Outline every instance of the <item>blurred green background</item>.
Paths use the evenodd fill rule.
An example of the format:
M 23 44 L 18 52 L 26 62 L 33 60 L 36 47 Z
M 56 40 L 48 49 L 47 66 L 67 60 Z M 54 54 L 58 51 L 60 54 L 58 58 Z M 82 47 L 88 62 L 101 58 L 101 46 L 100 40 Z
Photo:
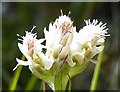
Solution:
M 4 90 L 8 89 L 9 86 L 14 73 L 13 69 L 16 65 L 17 63 L 15 60 L 16 57 L 21 58 L 22 55 L 18 48 L 17 44 L 18 42 L 16 34 L 25 35 L 25 30 L 30 31 L 34 24 L 35 25 L 37 26 L 33 32 L 37 32 L 38 36 L 38 38 L 43 38 L 44 36 L 43 31 L 44 27 L 48 27 L 48 26 L 50 22 L 55 20 L 60 14 L 60 9 L 62 9 L 64 14 L 68 14 L 69 11 L 71 11 L 71 15 L 70 16 L 74 22 L 74 26 L 77 26 L 77 31 L 82 28 L 85 24 L 83 19 L 97 19 L 100 21 L 104 21 L 102 22 L 107 23 L 107 27 L 109 28 L 110 37 L 107 37 L 105 44 L 105 52 L 102 65 L 100 74 L 98 82 L 97 90 L 117 90 L 118 88 L 118 79 L 120 75 L 118 75 L 118 61 L 120 61 L 120 57 L 117 52 L 120 52 L 120 48 L 118 46 L 118 16 L 118 3 L 93 3 L 74 2 L 76 3 L 70 2 L 64 2 L 59 3 L 59 2 L 56 3 L 52 2 L 48 3 L 38 2 L 27 2 L 21 3 L 23 2 L 9 3 L 6 2 L 2 3 L 2 89 Z M 90 62 L 88 66 L 84 72 L 72 78 L 72 89 L 75 90 L 89 90 L 94 70 L 95 64 L 94 64 Z M 33 77 L 28 67 L 23 67 L 17 86 L 16 90 L 24 90 L 27 86 L 32 84 L 29 84 L 30 80 L 34 81 L 33 82 L 33 87 L 32 85 L 31 89 L 36 90 L 40 89 L 41 81 L 40 79 L 36 79 L 36 77 Z M 49 89 L 48 85 L 46 89 Z

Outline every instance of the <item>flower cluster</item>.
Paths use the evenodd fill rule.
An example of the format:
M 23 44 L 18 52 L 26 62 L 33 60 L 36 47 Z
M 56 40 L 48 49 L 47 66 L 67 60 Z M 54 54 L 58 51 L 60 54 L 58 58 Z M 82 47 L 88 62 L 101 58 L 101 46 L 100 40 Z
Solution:
M 85 20 L 86 26 L 85 26 L 78 32 L 76 31 L 76 27 L 73 26 L 73 21 L 69 18 L 70 11 L 68 15 L 63 15 L 62 11 L 61 10 L 61 15 L 54 21 L 56 22 L 51 22 L 49 25 L 48 32 L 46 28 L 44 28 L 45 39 L 37 39 L 37 34 L 32 32 L 35 27 L 35 25 L 32 29 L 31 32 L 26 32 L 26 35 L 24 36 L 17 35 L 22 39 L 18 39 L 23 42 L 17 44 L 20 50 L 23 54 L 26 57 L 27 61 L 23 61 L 17 58 L 16 59 L 16 60 L 18 63 L 16 67 L 12 70 L 15 70 L 19 65 L 28 66 L 32 73 L 39 78 L 47 82 L 53 90 L 58 89 L 55 83 L 56 83 L 56 76 L 59 77 L 59 72 L 62 72 L 63 77 L 67 80 L 69 79 L 68 75 L 71 77 L 83 71 L 86 67 L 89 61 L 92 61 L 92 59 L 94 56 L 102 51 L 104 47 L 102 44 L 104 43 L 105 39 L 106 36 L 110 36 L 107 33 L 106 22 L 105 24 L 101 22 L 99 23 L 96 18 L 91 22 L 89 18 L 89 20 Z M 44 46 L 43 44 L 41 43 L 45 41 L 46 41 Z M 43 48 L 44 48 L 46 52 L 43 52 Z M 67 82 L 68 81 L 64 82 L 67 83 Z

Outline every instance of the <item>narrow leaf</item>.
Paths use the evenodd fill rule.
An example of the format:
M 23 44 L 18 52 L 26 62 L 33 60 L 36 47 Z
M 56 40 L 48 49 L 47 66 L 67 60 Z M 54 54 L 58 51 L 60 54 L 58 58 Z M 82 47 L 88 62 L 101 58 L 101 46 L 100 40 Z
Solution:
M 19 66 L 14 73 L 13 77 L 9 86 L 8 90 L 15 90 L 17 85 L 18 81 L 22 68 L 22 66 Z M 24 60 L 25 60 L 25 57 L 23 55 L 21 59 Z
M 33 89 L 35 84 L 37 80 L 37 78 L 33 75 L 32 75 L 25 89 L 28 90 L 33 90 L 31 89 L 35 90 Z

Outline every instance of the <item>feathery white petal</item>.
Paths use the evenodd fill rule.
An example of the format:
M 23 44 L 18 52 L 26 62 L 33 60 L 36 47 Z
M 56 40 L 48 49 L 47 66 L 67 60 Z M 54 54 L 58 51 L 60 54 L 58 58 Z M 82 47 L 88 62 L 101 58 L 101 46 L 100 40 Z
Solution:
M 30 63 L 28 61 L 24 61 L 17 58 L 16 57 L 16 61 L 17 61 L 19 65 L 28 66 Z
M 18 63 L 13 70 L 13 71 L 16 70 L 19 65 L 28 66 L 29 65 L 28 61 L 23 61 L 17 58 L 16 59 L 16 60 Z
M 27 59 L 31 58 L 30 57 L 27 52 L 28 50 L 28 48 L 27 48 L 23 45 L 20 43 L 18 43 L 18 46 L 20 50 Z

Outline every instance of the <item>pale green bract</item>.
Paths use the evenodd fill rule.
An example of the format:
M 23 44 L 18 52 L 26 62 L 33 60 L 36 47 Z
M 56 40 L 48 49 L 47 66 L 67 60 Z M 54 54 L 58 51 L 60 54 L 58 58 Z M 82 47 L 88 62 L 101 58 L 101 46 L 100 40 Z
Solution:
M 53 90 L 65 90 L 67 82 L 68 82 L 69 78 L 76 75 L 77 74 L 81 73 L 87 66 L 89 61 L 92 61 L 92 59 L 95 55 L 99 53 L 103 50 L 104 46 L 102 46 L 102 42 L 103 44 L 105 40 L 105 36 L 110 36 L 105 34 L 107 34 L 106 22 L 104 25 L 102 22 L 98 23 L 97 19 L 94 19 L 91 23 L 90 20 L 85 20 L 86 26 L 85 26 L 78 32 L 76 31 L 76 27 L 73 26 L 73 22 L 70 18 L 69 16 L 63 15 L 62 10 L 61 12 L 61 16 L 55 20 L 55 22 L 49 24 L 48 32 L 45 27 L 44 30 L 45 38 L 43 39 L 37 39 L 37 34 L 32 32 L 35 27 L 36 26 L 34 26 L 30 33 L 26 31 L 26 35 L 24 36 L 17 35 L 22 38 L 20 39 L 18 39 L 22 41 L 22 43 L 18 43 L 18 46 L 20 50 L 23 54 L 26 57 L 27 61 L 23 61 L 17 58 L 16 59 L 16 60 L 18 63 L 14 69 L 12 70 L 15 70 L 19 65 L 28 66 L 29 66 L 30 71 L 37 77 L 40 79 L 41 79 L 48 83 L 48 84 L 52 89 Z M 41 43 L 45 41 L 46 41 L 45 45 L 44 45 Z M 43 52 L 43 48 L 46 49 L 46 52 Z

